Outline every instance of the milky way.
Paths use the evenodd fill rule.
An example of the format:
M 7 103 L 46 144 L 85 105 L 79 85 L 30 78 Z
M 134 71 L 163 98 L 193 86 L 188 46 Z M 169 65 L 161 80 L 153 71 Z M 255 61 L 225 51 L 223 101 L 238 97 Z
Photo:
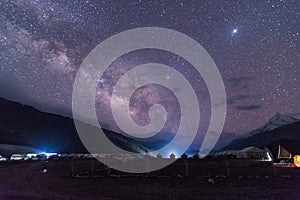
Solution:
M 197 1 L 100 1 L 84 0 L 86 1 L 18 0 L 14 1 L 4 0 L 0 2 L 0 96 L 33 106 L 44 111 L 61 114 L 67 116 L 72 116 L 71 109 L 72 88 L 76 74 L 83 60 L 94 47 L 102 41 L 115 34 L 129 29 L 148 26 L 169 28 L 184 33 L 197 41 L 207 50 L 214 60 L 223 77 L 228 97 L 228 111 L 224 130 L 230 132 L 243 133 L 259 126 L 277 112 L 288 113 L 299 113 L 300 109 L 300 52 L 300 4 L 298 0 L 284 1 L 229 1 L 225 2 Z M 163 53 L 148 49 L 143 51 L 130 53 L 121 57 L 113 63 L 100 80 L 96 102 L 99 119 L 106 127 L 117 130 L 110 111 L 110 99 L 113 85 L 126 71 L 135 66 L 149 62 L 159 62 L 173 67 L 182 73 L 195 88 L 196 93 L 201 100 L 200 108 L 206 117 L 201 126 L 206 128 L 209 117 L 209 99 L 206 86 L 200 76 L 195 75 L 192 67 L 184 60 L 178 56 L 167 53 Z M 167 89 L 152 85 L 137 90 L 131 100 L 120 98 L 120 102 L 130 103 L 132 116 L 136 123 L 142 125 L 149 123 L 149 118 L 147 114 L 149 107 L 155 103 L 161 103 L 171 115 L 165 131 L 170 132 L 176 132 L 180 115 L 177 99 Z M 87 72 L 86 77 L 87 83 L 90 76 Z

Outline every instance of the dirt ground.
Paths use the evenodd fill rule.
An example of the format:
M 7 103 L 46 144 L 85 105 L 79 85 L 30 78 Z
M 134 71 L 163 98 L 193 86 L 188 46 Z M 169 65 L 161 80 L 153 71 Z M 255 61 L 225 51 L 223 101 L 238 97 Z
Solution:
M 300 200 L 300 169 L 294 168 L 275 168 L 270 165 L 263 165 L 249 161 L 240 161 L 236 160 L 228 161 L 221 160 L 215 161 L 188 161 L 188 171 L 184 162 L 179 161 L 168 167 L 162 170 L 146 174 L 126 174 L 108 169 L 94 160 L 54 160 L 46 162 L 44 161 L 9 162 L 0 164 L 0 199 L 17 199 L 15 200 L 39 199 L 124 199 L 128 200 L 133 199 L 206 199 L 220 200 L 227 199 L 234 200 L 240 199 L 251 200 L 255 199 L 274 200 Z

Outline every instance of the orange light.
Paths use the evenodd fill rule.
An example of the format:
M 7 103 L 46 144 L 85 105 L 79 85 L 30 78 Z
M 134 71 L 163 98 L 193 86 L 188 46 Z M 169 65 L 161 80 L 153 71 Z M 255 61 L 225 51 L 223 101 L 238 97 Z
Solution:
M 300 155 L 295 155 L 294 158 L 294 164 L 296 167 L 300 167 Z

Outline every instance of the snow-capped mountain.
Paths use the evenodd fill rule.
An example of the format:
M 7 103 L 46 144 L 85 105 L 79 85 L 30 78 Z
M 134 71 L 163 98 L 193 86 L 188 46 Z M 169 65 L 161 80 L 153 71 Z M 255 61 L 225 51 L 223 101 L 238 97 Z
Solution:
M 293 152 L 298 153 L 296 154 L 300 153 L 300 146 L 295 144 L 299 144 L 300 138 L 299 132 L 300 128 L 300 121 L 288 124 L 287 124 L 269 131 L 264 131 L 251 136 L 246 137 L 248 138 L 239 139 L 232 141 L 229 145 L 222 149 L 222 151 L 233 150 L 238 150 L 242 149 L 246 147 L 255 146 L 260 148 L 264 148 L 265 146 L 270 147 L 272 147 L 280 145 L 291 148 L 293 147 Z
M 270 131 L 283 126 L 289 124 L 299 121 L 300 121 L 300 120 L 296 118 L 289 115 L 281 114 L 282 113 L 277 113 L 270 119 L 269 119 L 267 123 L 261 127 L 252 131 L 249 132 L 249 135 L 255 135 L 262 132 Z
M 300 120 L 300 113 L 293 113 L 291 114 L 288 115 L 294 118 L 296 118 Z

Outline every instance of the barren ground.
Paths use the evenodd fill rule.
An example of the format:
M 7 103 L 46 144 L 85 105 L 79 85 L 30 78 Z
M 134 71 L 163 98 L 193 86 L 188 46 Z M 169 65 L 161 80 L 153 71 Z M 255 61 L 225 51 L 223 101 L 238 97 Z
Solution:
M 200 199 L 228 199 L 232 200 L 237 199 L 254 200 L 252 199 L 277 200 L 300 199 L 300 169 L 292 168 L 274 168 L 271 166 L 262 166 L 254 164 L 250 161 L 243 161 L 233 160 L 229 161 L 230 178 L 229 178 L 225 160 L 205 161 L 189 161 L 189 174 L 185 177 L 185 165 L 181 160 L 163 170 L 147 174 L 124 174 L 111 170 L 109 174 L 107 169 L 97 161 L 93 161 L 93 167 L 94 173 L 91 173 L 92 167 L 92 160 L 55 160 L 46 162 L 42 161 L 10 162 L 0 164 L 0 199 L 67 199 L 124 199 L 128 200 L 133 199 Z M 71 169 L 73 161 L 74 176 L 71 176 Z M 208 182 L 208 178 L 212 178 L 214 184 Z M 41 173 L 44 168 L 48 169 L 46 173 Z

